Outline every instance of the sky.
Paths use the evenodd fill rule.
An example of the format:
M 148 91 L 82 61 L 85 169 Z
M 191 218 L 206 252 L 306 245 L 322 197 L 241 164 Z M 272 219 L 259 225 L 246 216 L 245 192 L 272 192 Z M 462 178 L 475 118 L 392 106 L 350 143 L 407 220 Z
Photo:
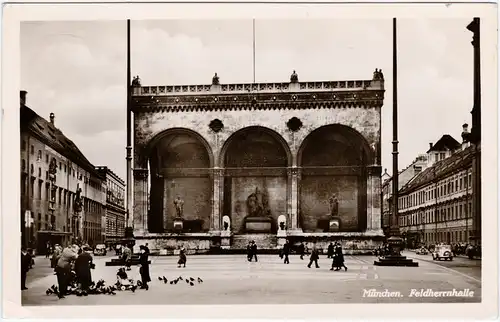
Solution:
M 84 22 L 22 22 L 21 27 L 21 88 L 27 91 L 27 105 L 47 120 L 51 112 L 55 113 L 55 125 L 73 141 L 93 165 L 106 165 L 121 177 L 126 178 L 126 21 L 88 21 Z M 399 161 L 400 169 L 410 164 L 419 154 L 426 153 L 430 142 L 436 142 L 443 134 L 450 134 L 461 143 L 462 123 L 471 124 L 471 111 L 473 103 L 473 63 L 472 34 L 465 28 L 472 19 L 442 19 L 438 20 L 398 20 L 398 79 Z M 325 20 L 255 20 L 255 60 L 256 82 L 286 82 L 295 69 L 301 81 L 356 80 L 372 78 L 375 67 L 384 71 L 386 90 L 382 115 L 382 167 L 392 171 L 392 20 L 329 19 Z M 158 21 L 131 21 L 131 58 L 132 74 L 140 76 L 143 85 L 210 84 L 213 74 L 217 71 L 221 83 L 249 83 L 253 82 L 252 35 L 252 20 L 158 20 Z

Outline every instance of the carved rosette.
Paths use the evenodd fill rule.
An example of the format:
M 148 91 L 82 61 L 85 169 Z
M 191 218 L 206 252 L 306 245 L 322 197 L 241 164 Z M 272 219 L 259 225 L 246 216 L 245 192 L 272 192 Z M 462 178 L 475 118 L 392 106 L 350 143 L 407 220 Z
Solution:
M 210 129 L 214 132 L 216 133 L 220 132 L 223 128 L 224 126 L 222 121 L 218 119 L 213 119 L 209 124 Z
M 147 169 L 133 169 L 134 178 L 139 179 L 147 179 L 149 174 Z
M 296 117 L 292 117 L 292 118 L 288 120 L 287 125 L 288 129 L 292 131 L 292 132 L 296 132 L 301 129 L 303 125 L 302 121 L 298 118 Z

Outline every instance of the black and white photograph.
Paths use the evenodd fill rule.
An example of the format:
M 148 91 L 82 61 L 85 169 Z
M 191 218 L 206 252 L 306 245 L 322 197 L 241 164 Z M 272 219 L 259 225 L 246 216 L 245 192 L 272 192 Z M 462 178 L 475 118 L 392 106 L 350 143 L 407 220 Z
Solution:
M 327 305 L 325 315 L 332 318 L 340 304 L 363 305 L 350 311 L 355 318 L 369 304 L 413 305 L 413 311 L 427 311 L 427 304 L 456 304 L 458 309 L 480 316 L 497 312 L 477 308 L 497 302 L 497 96 L 496 6 L 450 8 L 431 14 L 339 15 L 321 15 L 321 6 L 311 6 L 309 15 L 272 16 L 271 4 L 267 15 L 239 14 L 232 18 L 208 13 L 196 17 L 168 14 L 148 18 L 126 14 L 107 19 L 61 14 L 54 19 L 30 17 L 16 20 L 17 65 L 2 72 L 17 71 L 15 82 L 9 86 L 9 114 L 3 118 L 2 149 L 10 158 L 2 162 L 3 200 L 9 200 L 9 214 L 4 206 L 3 243 L 18 263 L 6 263 L 20 310 L 44 309 L 89 311 L 108 306 L 138 311 L 171 305 L 189 315 L 189 306 L 229 305 L 252 311 L 252 305 Z M 447 306 L 436 306 L 437 316 L 446 316 Z M 329 4 L 327 9 L 333 11 L 341 4 Z

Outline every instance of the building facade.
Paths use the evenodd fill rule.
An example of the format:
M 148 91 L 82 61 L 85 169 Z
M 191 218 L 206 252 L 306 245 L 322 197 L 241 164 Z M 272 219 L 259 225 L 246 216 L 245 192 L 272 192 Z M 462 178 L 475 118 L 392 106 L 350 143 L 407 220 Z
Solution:
M 73 142 L 66 137 L 55 125 L 55 115 L 51 113 L 49 122 L 26 106 L 26 92 L 22 90 L 21 95 L 20 117 L 21 121 L 21 220 L 22 244 L 36 249 L 38 253 L 45 253 L 47 243 L 56 244 L 64 244 L 78 240 L 94 244 L 102 240 L 102 229 L 101 218 L 104 214 L 105 192 L 105 179 L 98 173 Z
M 343 242 L 346 250 L 372 249 L 383 235 L 381 227 L 380 180 L 381 173 L 380 158 L 381 111 L 384 95 L 384 81 L 381 71 L 376 70 L 371 80 L 300 82 L 294 71 L 288 83 L 221 84 L 216 73 L 210 85 L 142 86 L 138 77 L 134 79 L 132 89 L 132 110 L 134 114 L 133 225 L 136 243 L 147 243 L 154 249 L 176 247 L 180 244 L 191 250 L 204 251 L 213 248 L 243 249 L 253 239 L 263 248 L 276 248 L 283 238 L 324 243 L 336 239 Z
M 429 158 L 431 166 L 419 174 L 400 190 L 399 197 L 399 226 L 409 248 L 413 248 L 423 245 L 431 245 L 439 243 L 454 244 L 460 243 L 464 244 L 469 242 L 469 238 L 474 235 L 474 211 L 472 205 L 473 200 L 472 177 L 472 163 L 474 156 L 474 150 L 466 140 L 462 145 L 450 137 L 445 136 L 428 151 Z M 468 127 L 464 124 L 464 134 Z
M 390 222 L 391 218 L 393 209 L 392 204 L 392 176 L 389 176 L 386 171 L 385 171 L 382 177 L 382 228 L 387 235 L 388 230 L 392 224 Z M 429 166 L 428 155 L 426 154 L 422 154 L 417 157 L 411 164 L 404 169 L 399 172 L 398 179 L 398 188 L 400 189 L 404 186 L 417 175 L 427 168 Z
M 106 196 L 105 215 L 103 218 L 103 232 L 105 241 L 111 243 L 123 239 L 125 235 L 126 218 L 125 199 L 125 182 L 117 175 L 106 166 L 99 166 L 95 168 L 106 178 Z

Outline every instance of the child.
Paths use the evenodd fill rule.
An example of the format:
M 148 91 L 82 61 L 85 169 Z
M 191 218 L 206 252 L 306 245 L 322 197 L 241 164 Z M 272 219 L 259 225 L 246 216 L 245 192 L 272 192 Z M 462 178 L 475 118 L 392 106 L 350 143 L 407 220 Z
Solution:
M 185 253 L 185 249 L 182 247 L 180 250 L 179 256 L 178 267 L 179 268 L 180 268 L 182 264 L 185 269 L 186 266 L 187 258 Z
M 117 277 L 117 287 L 120 288 L 123 286 L 126 289 L 133 285 L 132 284 L 130 280 L 129 281 L 128 276 L 125 270 L 125 268 L 120 268 L 117 273 L 116 275 Z

